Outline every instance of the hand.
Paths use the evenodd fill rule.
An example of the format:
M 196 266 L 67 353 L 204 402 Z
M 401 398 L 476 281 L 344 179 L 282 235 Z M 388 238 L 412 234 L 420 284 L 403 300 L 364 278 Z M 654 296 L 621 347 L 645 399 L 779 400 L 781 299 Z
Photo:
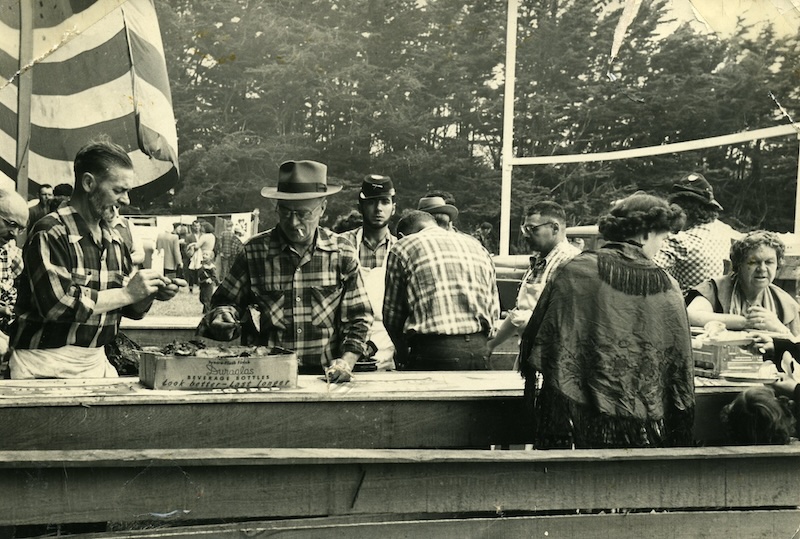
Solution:
M 785 396 L 791 398 L 794 396 L 794 390 L 798 383 L 782 374 L 781 380 L 768 385 L 775 391 L 776 395 L 781 396 Z
M 125 289 L 132 299 L 132 303 L 137 303 L 151 296 L 153 296 L 170 283 L 170 281 L 155 270 L 149 269 L 143 269 L 136 272 L 129 281 Z
M 325 375 L 328 382 L 333 383 L 341 383 L 350 381 L 352 378 L 352 369 L 349 363 L 343 359 L 336 359 L 327 367 L 325 369 Z
M 753 338 L 753 344 L 748 347 L 751 351 L 759 353 L 763 355 L 767 352 L 774 351 L 774 341 L 769 335 L 762 333 L 755 332 L 747 335 Z
M 745 328 L 763 331 L 769 331 L 783 333 L 788 331 L 786 327 L 781 323 L 776 314 L 759 306 L 754 306 L 750 308 L 745 316 Z
M 216 340 L 225 341 L 231 341 L 237 336 L 240 330 L 240 324 L 230 312 L 223 311 L 216 314 L 209 323 L 208 326 L 211 334 L 210 337 Z

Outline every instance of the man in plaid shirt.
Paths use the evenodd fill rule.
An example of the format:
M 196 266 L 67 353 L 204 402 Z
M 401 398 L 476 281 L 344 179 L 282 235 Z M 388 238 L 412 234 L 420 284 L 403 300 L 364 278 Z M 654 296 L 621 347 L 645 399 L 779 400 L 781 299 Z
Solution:
M 484 355 L 488 333 L 499 316 L 499 302 L 494 265 L 489 254 L 475 238 L 440 228 L 432 214 L 417 210 L 409 213 L 398 224 L 399 239 L 389 253 L 387 260 L 386 290 L 383 308 L 384 323 L 396 347 L 398 367 L 407 370 L 484 370 L 489 368 Z
M 340 191 L 341 186 L 327 186 L 327 166 L 313 161 L 287 161 L 280 166 L 277 187 L 262 188 L 262 196 L 277 200 L 278 226 L 251 238 L 234 260 L 229 273 L 217 289 L 211 300 L 212 309 L 202 320 L 199 329 L 200 334 L 219 340 L 233 340 L 241 331 L 243 343 L 290 348 L 297 353 L 300 374 L 321 374 L 324 368 L 332 382 L 349 381 L 352 368 L 366 350 L 367 333 L 373 320 L 372 310 L 359 270 L 358 256 L 353 245 L 343 237 L 318 226 L 326 207 L 327 197 Z
M 12 326 L 13 348 L 9 363 L 12 378 L 90 378 L 114 377 L 118 374 L 106 357 L 104 347 L 116 338 L 121 317 L 142 318 L 155 300 L 168 300 L 175 296 L 180 286 L 153 270 L 143 269 L 131 275 L 133 266 L 128 248 L 106 219 L 120 207 L 129 203 L 128 193 L 136 179 L 130 158 L 122 147 L 107 141 L 92 142 L 79 150 L 74 162 L 75 188 L 69 203 L 39 220 L 33 227 L 23 249 L 24 269 L 18 280 L 19 294 L 16 309 L 17 318 Z

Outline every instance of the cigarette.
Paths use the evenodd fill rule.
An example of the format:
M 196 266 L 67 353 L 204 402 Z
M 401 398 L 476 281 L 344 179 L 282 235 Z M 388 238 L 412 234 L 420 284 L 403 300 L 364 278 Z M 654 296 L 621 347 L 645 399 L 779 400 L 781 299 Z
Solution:
M 302 238 L 304 238 L 305 237 L 305 233 L 304 229 L 300 228 L 298 228 L 297 231 L 298 235 Z

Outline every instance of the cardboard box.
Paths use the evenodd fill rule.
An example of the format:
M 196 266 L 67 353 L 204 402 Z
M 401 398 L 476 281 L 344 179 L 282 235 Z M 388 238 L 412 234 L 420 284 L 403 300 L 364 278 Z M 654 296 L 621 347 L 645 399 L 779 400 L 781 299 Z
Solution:
M 753 353 L 737 344 L 718 344 L 705 342 L 700 349 L 693 349 L 695 368 L 695 375 L 713 378 L 718 378 L 721 371 L 734 371 L 742 373 L 758 372 L 759 368 L 763 365 L 763 357 L 759 354 Z
M 229 346 L 224 348 L 199 350 L 194 356 L 165 355 L 158 352 L 145 350 L 139 353 L 139 377 L 142 384 L 150 389 L 183 390 L 273 388 L 297 388 L 297 374 L 298 364 L 296 354 L 288 350 L 278 349 L 268 350 L 263 347 Z

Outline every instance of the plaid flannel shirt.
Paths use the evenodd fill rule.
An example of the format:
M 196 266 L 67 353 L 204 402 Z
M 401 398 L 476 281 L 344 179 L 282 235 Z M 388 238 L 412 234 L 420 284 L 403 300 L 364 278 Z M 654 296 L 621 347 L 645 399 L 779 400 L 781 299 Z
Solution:
M 478 241 L 470 236 L 430 226 L 417 233 L 398 240 L 390 251 L 387 260 L 386 290 L 383 308 L 384 325 L 394 340 L 405 333 L 455 335 L 487 332 L 499 317 L 499 296 L 497 291 L 495 269 L 490 255 Z
M 13 310 L 17 299 L 17 291 L 15 281 L 22 271 L 23 267 L 22 251 L 16 244 L 16 240 L 11 240 L 0 248 L 0 306 L 9 308 Z M 8 326 L 12 319 L 12 316 L 0 315 L 0 330 L 7 332 Z
M 295 350 L 300 366 L 311 367 L 325 365 L 349 351 L 360 355 L 365 353 L 368 331 L 373 321 L 372 309 L 359 270 L 357 255 L 352 244 L 341 236 L 323 228 L 318 228 L 314 245 L 301 257 L 293 250 L 279 229 L 275 228 L 251 238 L 234 260 L 231 269 L 212 297 L 212 308 L 204 320 L 209 323 L 219 312 L 230 312 L 236 320 L 245 320 L 250 308 L 255 308 L 260 315 L 258 335 L 250 335 L 251 342 L 272 347 L 277 346 Z
M 721 277 L 724 273 L 724 261 L 729 260 L 731 243 L 742 235 L 721 221 L 716 220 L 710 223 L 698 225 L 670 236 L 664 241 L 661 249 L 654 258 L 655 263 L 670 273 L 679 283 L 681 288 L 684 293 L 699 284 L 713 277 Z
M 389 251 L 397 240 L 397 238 L 387 231 L 386 237 L 375 245 L 370 245 L 367 239 L 363 237 L 363 227 L 361 227 L 341 234 L 345 237 L 354 245 L 359 255 L 359 260 L 362 267 L 372 269 L 384 265 Z M 359 245 L 359 238 L 362 239 Z
M 99 347 L 112 342 L 117 334 L 121 317 L 142 318 L 145 313 L 131 306 L 101 314 L 95 314 L 94 309 L 100 291 L 121 288 L 126 285 L 132 269 L 130 253 L 117 232 L 101 221 L 101 244 L 96 243 L 86 222 L 71 206 L 67 205 L 43 218 L 35 224 L 23 249 L 24 268 L 18 280 L 18 299 L 16 309 L 16 319 L 12 328 L 14 349 L 46 349 L 72 345 L 87 347 Z

